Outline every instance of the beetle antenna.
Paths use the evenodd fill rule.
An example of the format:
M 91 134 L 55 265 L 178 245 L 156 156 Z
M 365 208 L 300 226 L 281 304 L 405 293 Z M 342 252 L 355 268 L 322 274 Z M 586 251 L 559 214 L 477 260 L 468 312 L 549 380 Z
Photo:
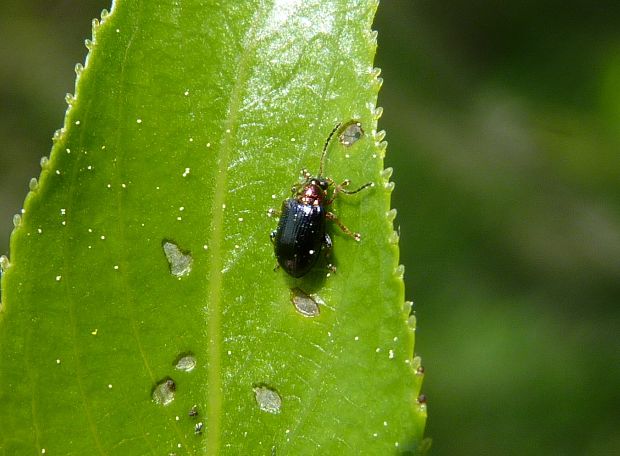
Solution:
M 321 158 L 320 164 L 319 177 L 323 176 L 324 163 L 328 147 L 331 140 L 333 136 L 340 127 L 341 123 L 339 122 L 333 129 L 330 133 L 324 145 Z

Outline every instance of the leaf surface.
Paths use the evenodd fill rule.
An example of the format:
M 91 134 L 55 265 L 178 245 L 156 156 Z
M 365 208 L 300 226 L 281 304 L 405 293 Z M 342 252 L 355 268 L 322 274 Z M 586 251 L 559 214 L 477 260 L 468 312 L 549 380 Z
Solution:
M 44 163 L 39 185 L 27 196 L 22 222 L 11 237 L 11 265 L 3 269 L 0 326 L 0 446 L 2 454 L 138 455 L 143 454 L 385 454 L 414 450 L 421 441 L 426 406 L 417 402 L 421 379 L 418 358 L 413 358 L 413 322 L 409 320 L 389 203 L 392 186 L 383 165 L 385 145 L 377 128 L 376 100 L 380 82 L 372 65 L 376 44 L 371 25 L 377 2 L 340 0 L 212 2 L 195 0 L 147 2 L 120 0 L 95 25 L 85 68 L 77 67 L 76 97 L 71 97 L 64 128 L 57 133 L 49 162 Z M 349 146 L 340 141 L 341 129 L 329 146 L 324 173 L 338 183 L 350 178 L 353 187 L 372 181 L 375 186 L 354 195 L 339 195 L 329 209 L 363 238 L 358 244 L 329 222 L 336 273 L 326 278 L 325 259 L 303 279 L 294 279 L 277 269 L 269 234 L 278 222 L 267 213 L 288 197 L 303 167 L 317 173 L 323 144 L 336 123 L 358 121 L 366 134 Z M 291 303 L 295 292 L 318 305 L 319 315 L 304 315 Z

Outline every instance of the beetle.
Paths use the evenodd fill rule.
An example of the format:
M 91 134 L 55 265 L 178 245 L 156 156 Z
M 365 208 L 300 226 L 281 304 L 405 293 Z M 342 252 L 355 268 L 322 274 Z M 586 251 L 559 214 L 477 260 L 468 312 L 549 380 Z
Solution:
M 328 219 L 336 223 L 343 232 L 359 242 L 361 238 L 360 233 L 354 233 L 339 221 L 333 213 L 327 210 L 339 193 L 352 195 L 374 185 L 371 181 L 354 190 L 350 191 L 345 189 L 351 182 L 347 179 L 337 186 L 331 178 L 323 177 L 324 164 L 328 148 L 333 135 L 339 130 L 341 123 L 334 127 L 324 144 L 320 162 L 319 174 L 313 177 L 307 170 L 302 170 L 303 184 L 292 187 L 292 197 L 285 200 L 282 205 L 278 226 L 271 234 L 276 258 L 280 267 L 293 277 L 299 278 L 307 274 L 315 266 L 323 246 L 330 251 L 332 247 L 332 241 L 326 230 L 326 220 Z M 331 197 L 327 196 L 332 185 L 334 188 Z

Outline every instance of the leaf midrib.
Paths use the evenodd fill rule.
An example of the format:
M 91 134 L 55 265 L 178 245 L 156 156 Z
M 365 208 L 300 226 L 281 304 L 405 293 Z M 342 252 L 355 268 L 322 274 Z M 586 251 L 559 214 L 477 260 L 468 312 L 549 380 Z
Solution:
M 214 184 L 214 195 L 211 209 L 212 219 L 212 229 L 209 244 L 211 252 L 206 285 L 206 320 L 208 341 L 207 348 L 208 367 L 207 371 L 208 379 L 207 432 L 204 448 L 207 455 L 218 455 L 220 449 L 222 418 L 222 398 L 223 394 L 221 361 L 222 339 L 221 328 L 223 275 L 222 271 L 223 261 L 224 218 L 227 189 L 227 177 L 233 139 L 236 129 L 242 90 L 248 77 L 248 63 L 255 50 L 255 41 L 256 27 L 251 25 L 245 36 L 242 52 L 239 59 L 232 89 L 223 126 L 223 138 L 221 142 L 216 170 L 217 175 Z M 259 14 L 258 9 L 249 24 L 255 24 Z

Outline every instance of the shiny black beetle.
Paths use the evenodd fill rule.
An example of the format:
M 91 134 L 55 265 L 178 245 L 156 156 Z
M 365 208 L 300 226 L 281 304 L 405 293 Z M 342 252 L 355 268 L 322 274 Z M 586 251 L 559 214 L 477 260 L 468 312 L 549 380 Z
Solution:
M 298 278 L 308 273 L 316 263 L 323 246 L 330 250 L 332 246 L 332 241 L 326 230 L 326 219 L 333 221 L 340 227 L 342 231 L 359 242 L 361 238 L 360 233 L 353 233 L 337 219 L 335 215 L 325 209 L 334 201 L 338 193 L 354 194 L 374 184 L 368 183 L 353 191 L 348 191 L 344 188 L 351 183 L 348 179 L 336 186 L 332 179 L 323 177 L 324 162 L 329 144 L 333 136 L 339 129 L 340 123 L 330 133 L 323 148 L 318 176 L 314 177 L 306 170 L 301 171 L 305 181 L 300 185 L 292 187 L 292 197 L 283 202 L 277 229 L 271 233 L 276 257 L 279 264 L 289 275 Z M 335 186 L 331 198 L 327 197 L 330 186 Z

